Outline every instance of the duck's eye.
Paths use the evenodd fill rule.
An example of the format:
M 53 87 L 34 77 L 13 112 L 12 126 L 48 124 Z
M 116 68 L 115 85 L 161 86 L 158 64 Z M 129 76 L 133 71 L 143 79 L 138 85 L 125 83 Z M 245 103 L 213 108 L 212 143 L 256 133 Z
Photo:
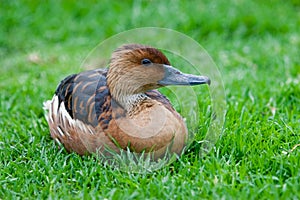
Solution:
M 142 59 L 141 64 L 145 65 L 149 65 L 152 64 L 151 60 L 150 60 L 146 58 L 144 59 Z

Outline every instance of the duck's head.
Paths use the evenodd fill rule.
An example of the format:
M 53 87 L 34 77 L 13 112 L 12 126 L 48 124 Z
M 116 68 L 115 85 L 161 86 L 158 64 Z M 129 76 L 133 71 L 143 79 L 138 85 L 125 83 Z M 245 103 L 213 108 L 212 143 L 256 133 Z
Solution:
M 128 44 L 120 47 L 114 51 L 111 58 L 110 65 L 107 76 L 107 83 L 110 89 L 111 95 L 117 100 L 124 96 L 128 96 L 142 94 L 149 90 L 169 85 L 189 85 L 210 84 L 210 80 L 208 77 L 189 74 L 185 74 L 171 66 L 169 61 L 165 55 L 160 51 L 152 47 L 136 44 Z

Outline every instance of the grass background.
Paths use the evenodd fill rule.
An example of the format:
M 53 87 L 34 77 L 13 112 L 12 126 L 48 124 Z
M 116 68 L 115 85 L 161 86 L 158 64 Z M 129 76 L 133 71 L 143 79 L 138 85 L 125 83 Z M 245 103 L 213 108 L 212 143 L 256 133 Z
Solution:
M 100 198 L 115 199 L 288 199 L 300 199 L 300 147 L 291 149 L 300 142 L 300 5 L 298 0 L 284 0 L 175 1 L 107 1 L 48 1 L 44 2 L 32 1 L 10 1 L 0 0 L 0 7 L 0 174 L 0 199 L 33 198 L 96 199 Z M 175 29 L 188 35 L 203 45 L 219 67 L 223 77 L 227 98 L 227 112 L 223 135 L 219 139 L 213 151 L 206 158 L 199 158 L 196 145 L 193 150 L 171 165 L 151 174 L 139 174 L 123 172 L 102 166 L 91 157 L 82 157 L 59 150 L 50 138 L 48 128 L 43 115 L 42 101 L 51 98 L 58 82 L 67 75 L 78 71 L 78 66 L 93 47 L 106 38 L 122 31 L 143 26 L 155 26 Z

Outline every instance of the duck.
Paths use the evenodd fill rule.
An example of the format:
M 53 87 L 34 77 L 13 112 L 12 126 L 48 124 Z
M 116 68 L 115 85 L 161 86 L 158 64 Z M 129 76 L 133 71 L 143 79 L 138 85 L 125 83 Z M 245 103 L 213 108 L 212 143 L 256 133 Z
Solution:
M 147 45 L 137 44 L 124 44 L 113 51 L 107 68 L 90 70 L 70 75 L 61 81 L 56 90 L 52 99 L 44 102 L 44 107 L 51 137 L 69 152 L 74 152 L 80 155 L 85 155 L 96 153 L 106 155 L 113 151 L 118 153 L 122 150 L 127 150 L 131 152 L 153 154 L 154 159 L 162 158 L 166 153 L 181 154 L 188 140 L 188 130 L 184 119 L 173 107 L 168 98 L 156 89 L 170 85 L 187 86 L 210 84 L 210 80 L 207 76 L 203 76 L 183 73 L 171 65 L 167 57 L 158 49 Z

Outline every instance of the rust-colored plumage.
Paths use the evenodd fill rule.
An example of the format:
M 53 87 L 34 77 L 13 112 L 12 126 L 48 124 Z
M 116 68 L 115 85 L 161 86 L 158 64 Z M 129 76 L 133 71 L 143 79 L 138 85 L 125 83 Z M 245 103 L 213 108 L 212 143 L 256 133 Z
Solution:
M 52 100 L 45 102 L 45 109 L 48 110 L 46 117 L 50 128 L 51 137 L 60 143 L 62 143 L 67 150 L 76 152 L 81 155 L 96 152 L 105 153 L 105 147 L 117 152 L 121 149 L 129 149 L 134 152 L 153 152 L 156 158 L 163 156 L 166 150 L 179 154 L 182 150 L 187 139 L 187 128 L 182 118 L 173 108 L 168 99 L 155 89 L 167 85 L 194 85 L 198 84 L 209 83 L 209 79 L 207 77 L 184 74 L 169 65 L 170 63 L 164 54 L 157 49 L 147 46 L 136 44 L 131 44 L 120 47 L 112 54 L 109 68 L 92 70 L 69 76 L 62 81 L 58 87 Z

